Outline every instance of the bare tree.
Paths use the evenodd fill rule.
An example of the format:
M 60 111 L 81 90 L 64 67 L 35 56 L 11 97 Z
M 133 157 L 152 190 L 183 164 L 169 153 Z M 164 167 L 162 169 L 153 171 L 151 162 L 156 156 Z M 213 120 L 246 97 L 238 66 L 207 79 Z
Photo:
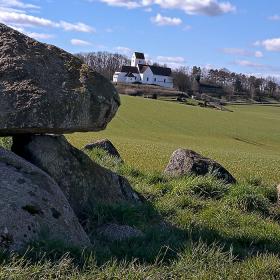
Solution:
M 114 53 L 114 54 L 106 52 L 95 52 L 91 53 L 83 53 L 76 55 L 82 60 L 93 69 L 106 77 L 111 80 L 112 80 L 113 76 L 115 72 L 120 70 L 123 65 L 126 65 L 130 63 L 130 60 L 125 56 L 120 54 Z
M 174 70 L 173 71 L 172 75 L 174 79 L 174 85 L 179 91 L 186 92 L 191 89 L 191 81 L 189 73 L 189 69 L 185 67 L 181 67 Z

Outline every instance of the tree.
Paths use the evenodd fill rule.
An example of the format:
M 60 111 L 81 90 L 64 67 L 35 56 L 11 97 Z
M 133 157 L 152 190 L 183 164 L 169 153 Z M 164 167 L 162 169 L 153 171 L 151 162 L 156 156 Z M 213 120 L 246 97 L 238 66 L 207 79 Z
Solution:
M 126 56 L 119 54 L 114 54 L 106 52 L 98 52 L 96 53 L 92 53 L 78 54 L 77 56 L 81 59 L 94 70 L 98 72 L 103 75 L 111 81 L 115 72 L 120 70 L 123 65 L 126 65 L 130 63 L 130 61 Z
M 242 82 L 239 76 L 237 75 L 234 82 L 234 91 L 238 93 L 242 92 L 243 91 Z
M 269 78 L 267 84 L 267 88 L 270 96 L 273 97 L 275 92 L 277 88 L 277 84 L 274 80 L 273 78 Z
M 191 89 L 191 82 L 190 77 L 188 73 L 188 68 L 184 67 L 179 67 L 181 68 L 174 69 L 172 74 L 174 79 L 174 85 L 179 91 L 186 92 Z

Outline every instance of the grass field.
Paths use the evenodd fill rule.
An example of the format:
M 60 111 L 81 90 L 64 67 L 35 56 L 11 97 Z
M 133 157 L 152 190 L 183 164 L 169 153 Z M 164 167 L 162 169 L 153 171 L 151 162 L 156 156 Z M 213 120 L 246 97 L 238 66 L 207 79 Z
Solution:
M 225 112 L 173 103 L 136 97 L 121 96 L 122 104 L 116 116 L 105 131 L 97 133 L 78 133 L 67 136 L 71 143 L 80 148 L 84 145 L 96 139 L 109 138 L 116 146 L 127 163 L 142 170 L 163 170 L 172 152 L 179 147 L 189 148 L 217 160 L 227 168 L 237 179 L 242 180 L 249 178 L 260 178 L 267 183 L 280 183 L 280 107 L 251 105 L 245 106 L 231 106 L 232 112 Z
M 94 161 L 126 177 L 134 188 L 142 196 L 142 203 L 134 205 L 123 203 L 105 205 L 97 202 L 90 210 L 87 227 L 93 246 L 81 252 L 79 248 L 66 248 L 62 242 L 45 239 L 33 241 L 29 250 L 16 255 L 0 251 L 0 279 L 67 279 L 71 280 L 110 279 L 132 280 L 139 279 L 162 279 L 219 280 L 223 279 L 238 280 L 256 279 L 263 280 L 273 280 L 280 279 L 280 208 L 277 202 L 277 192 L 273 183 L 279 182 L 280 156 L 280 148 L 279 107 L 243 106 L 232 106 L 233 113 L 140 98 L 122 96 L 122 107 L 106 131 L 98 133 L 73 134 L 67 136 L 73 144 L 79 147 L 95 139 L 107 137 L 113 141 L 125 160 L 124 164 L 100 150 L 85 151 Z M 167 162 L 172 151 L 179 147 L 190 148 L 216 159 L 223 164 L 241 181 L 237 184 L 229 185 L 214 178 L 211 174 L 201 177 L 196 177 L 189 174 L 180 178 L 165 177 L 161 172 Z M 98 227 L 110 223 L 133 226 L 143 231 L 143 236 L 122 241 L 110 241 L 98 236 L 97 231 Z M 11 138 L 1 138 L 0 144 L 9 149 L 11 142 Z M 264 180 L 251 179 L 260 177 Z

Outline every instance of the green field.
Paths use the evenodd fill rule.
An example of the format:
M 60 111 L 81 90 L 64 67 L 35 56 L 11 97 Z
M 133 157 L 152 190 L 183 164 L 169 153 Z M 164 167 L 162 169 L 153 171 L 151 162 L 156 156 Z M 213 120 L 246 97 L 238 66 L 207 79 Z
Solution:
M 230 107 L 234 112 L 223 112 L 214 110 L 140 98 L 122 96 L 122 105 L 117 115 L 104 132 L 96 133 L 78 133 L 67 136 L 75 146 L 81 147 L 85 144 L 96 139 L 106 137 L 112 140 L 123 156 L 125 163 L 120 162 L 100 149 L 85 152 L 97 163 L 127 178 L 133 189 L 141 195 L 143 201 L 138 204 L 123 203 L 107 204 L 98 201 L 90 206 L 86 229 L 93 245 L 85 250 L 73 248 L 59 240 L 50 240 L 44 237 L 29 244 L 29 250 L 21 252 L 17 255 L 0 250 L 0 279 L 64 279 L 74 280 L 107 279 L 134 280 L 142 279 L 239 280 L 255 279 L 264 280 L 273 280 L 280 279 L 280 209 L 277 199 L 278 195 L 274 183 L 279 182 L 280 156 L 280 148 L 279 107 L 248 106 Z M 199 176 L 188 175 L 178 178 L 165 177 L 161 172 L 168 161 L 171 152 L 179 147 L 190 148 L 215 159 L 225 165 L 239 180 L 238 184 L 230 185 L 216 179 L 213 175 Z M 98 227 L 110 223 L 134 227 L 142 231 L 143 236 L 120 241 L 114 241 L 98 236 Z M 11 138 L 2 138 L 0 142 L 4 147 L 10 148 Z M 259 176 L 263 180 L 256 180 Z
M 173 103 L 136 97 L 121 96 L 122 104 L 116 116 L 105 131 L 97 133 L 78 133 L 67 136 L 71 143 L 80 148 L 91 141 L 102 138 L 109 138 L 116 146 L 127 163 L 142 170 L 163 170 L 172 152 L 179 147 L 189 148 L 218 161 L 222 164 L 235 176 L 240 180 L 248 178 L 262 178 L 263 182 L 274 183 L 280 183 L 280 107 L 251 105 L 245 106 L 231 106 L 232 112 L 225 112 Z

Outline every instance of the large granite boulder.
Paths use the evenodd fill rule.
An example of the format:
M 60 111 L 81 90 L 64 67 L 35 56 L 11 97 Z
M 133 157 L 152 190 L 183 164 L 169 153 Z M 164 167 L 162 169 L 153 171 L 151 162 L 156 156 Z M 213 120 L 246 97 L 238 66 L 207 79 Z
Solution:
M 89 239 L 79 222 L 62 191 L 54 180 L 44 172 L 30 163 L 11 152 L 0 147 L 0 191 L 1 195 L 0 204 L 0 249 L 17 250 L 23 249 L 27 243 L 40 238 L 43 234 L 49 238 L 63 241 L 66 245 L 86 247 L 90 245 Z
M 121 162 L 123 162 L 120 155 L 118 151 L 109 139 L 102 139 L 89 144 L 85 145 L 84 149 L 87 150 L 92 150 L 96 148 L 101 149 L 108 153 L 110 156 L 114 157 L 120 161 Z
M 87 217 L 87 213 L 98 203 L 108 204 L 112 203 L 123 202 L 136 203 L 140 201 L 139 197 L 132 189 L 128 181 L 123 177 L 107 169 L 102 167 L 93 161 L 85 154 L 68 143 L 64 136 L 53 136 L 19 135 L 13 137 L 13 144 L 12 149 L 15 153 L 29 161 L 49 174 L 58 184 L 64 193 L 75 212 L 82 222 Z
M 174 151 L 166 168 L 164 172 L 166 175 L 174 177 L 182 176 L 187 174 L 204 175 L 211 173 L 216 177 L 226 182 L 231 184 L 236 182 L 236 180 L 225 168 L 215 161 L 211 159 L 205 157 L 191 150 L 183 149 L 179 149 Z
M 55 133 L 60 134 L 81 131 L 98 131 L 104 129 L 116 113 L 120 102 L 118 94 L 113 85 L 105 78 L 91 69 L 76 57 L 65 51 L 54 46 L 41 43 L 22 34 L 0 23 L 0 136 L 14 135 L 24 133 Z

